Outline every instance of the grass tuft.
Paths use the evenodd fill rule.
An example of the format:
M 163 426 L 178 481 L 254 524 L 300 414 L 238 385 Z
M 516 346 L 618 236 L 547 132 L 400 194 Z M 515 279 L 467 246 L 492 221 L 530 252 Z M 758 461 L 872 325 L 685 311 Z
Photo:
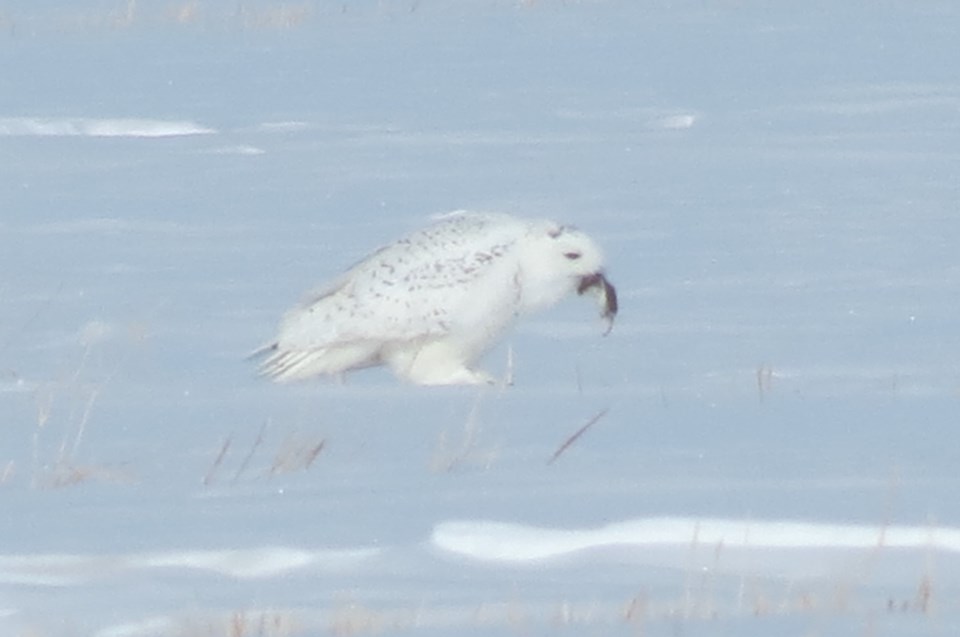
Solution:
M 271 477 L 310 470 L 327 446 L 326 438 L 315 433 L 307 434 L 294 431 L 288 433 L 260 470 L 253 473 L 262 477 Z M 211 486 L 219 482 L 221 472 L 229 462 L 230 456 L 237 448 L 234 434 L 229 434 L 219 445 L 212 461 L 202 480 L 203 486 Z M 258 453 L 265 444 L 270 423 L 269 418 L 261 425 L 255 438 L 246 452 L 238 462 L 229 484 L 237 484 L 245 476 L 249 474 L 249 469 Z
M 487 470 L 493 464 L 499 453 L 496 448 L 480 449 L 479 440 L 482 429 L 480 414 L 480 407 L 484 392 L 479 391 L 461 431 L 458 442 L 451 443 L 445 430 L 440 432 L 429 463 L 430 471 L 437 473 L 445 473 L 469 465 L 478 465 Z

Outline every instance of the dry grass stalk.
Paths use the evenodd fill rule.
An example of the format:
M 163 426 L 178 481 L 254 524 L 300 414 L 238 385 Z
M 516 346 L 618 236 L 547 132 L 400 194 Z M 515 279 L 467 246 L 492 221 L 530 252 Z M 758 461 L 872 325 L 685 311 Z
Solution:
M 933 594 L 933 589 L 932 580 L 929 574 L 925 574 L 921 579 L 917 592 L 915 603 L 915 609 L 925 615 L 929 614 L 931 609 Z
M 309 469 L 326 445 L 326 440 L 322 438 L 316 439 L 307 439 L 292 435 L 287 437 L 276 454 L 270 467 L 268 473 L 274 475 Z
M 15 469 L 15 460 L 10 460 L 6 465 L 3 470 L 0 474 L 0 485 L 3 485 L 10 481 L 14 476 L 16 472 Z
M 119 484 L 130 484 L 136 481 L 132 473 L 127 470 L 113 468 L 101 465 L 78 465 L 71 462 L 59 462 L 45 475 L 41 474 L 37 479 L 37 486 L 44 488 L 61 488 L 95 481 Z
M 89 389 L 79 414 L 76 405 L 71 408 L 67 421 L 67 429 L 60 441 L 53 468 L 47 472 L 41 458 L 41 438 L 51 419 L 54 408 L 54 390 L 52 386 L 45 386 L 38 390 L 36 396 L 37 420 L 32 439 L 33 471 L 33 486 L 45 488 L 70 486 L 95 480 L 127 483 L 132 481 L 129 474 L 100 466 L 77 464 L 76 457 L 94 407 L 102 389 L 103 385 L 96 385 Z M 75 376 L 69 383 L 76 384 L 79 382 Z
M 489 468 L 497 456 L 497 450 L 493 448 L 484 450 L 478 447 L 478 441 L 482 427 L 479 412 L 480 406 L 484 392 L 480 391 L 477 395 L 463 428 L 459 444 L 455 445 L 449 444 L 446 430 L 440 433 L 430 461 L 430 469 L 434 472 L 448 472 L 467 464 L 479 465 L 485 468 Z
M 338 637 L 349 637 L 360 635 L 375 634 L 382 631 L 382 618 L 380 613 L 357 603 L 347 603 L 336 608 L 329 627 L 329 632 Z
M 228 437 L 224 439 L 219 451 L 209 469 L 203 478 L 202 483 L 204 486 L 208 486 L 213 483 L 215 476 L 219 469 L 232 444 L 232 437 Z
M 646 594 L 640 593 L 629 600 L 626 605 L 623 611 L 623 620 L 630 623 L 642 624 L 646 618 L 648 611 L 648 602 Z
M 270 476 L 310 469 L 326 445 L 326 439 L 315 436 L 306 437 L 289 433 L 282 443 L 262 475 Z M 234 447 L 234 434 L 225 438 L 202 481 L 204 486 L 208 486 L 216 482 L 230 452 Z M 230 484 L 236 484 L 247 471 L 256 453 L 264 444 L 266 430 L 271 423 L 268 418 L 261 426 L 255 439 L 234 472 Z
M 178 7 L 174 7 L 170 9 L 170 16 L 173 21 L 181 25 L 193 23 L 197 21 L 199 17 L 199 4 L 194 0 L 193 2 L 188 2 Z
M 287 30 L 301 27 L 309 21 L 313 14 L 312 7 L 307 3 L 292 4 L 284 3 L 278 3 L 277 5 L 264 9 L 255 9 L 242 5 L 237 12 L 237 17 L 242 27 L 248 29 Z
M 760 365 L 756 371 L 756 378 L 759 400 L 763 402 L 767 394 L 771 391 L 774 374 L 772 367 L 764 363 Z
M 267 428 L 271 421 L 269 418 L 264 421 L 253 444 L 233 476 L 232 483 L 236 484 L 240 477 L 245 472 L 257 450 L 263 444 L 264 435 Z
M 168 635 L 179 637 L 291 637 L 295 635 L 303 634 L 303 628 L 290 611 L 249 611 L 241 610 L 218 616 L 185 619 L 178 622 L 177 626 Z
M 551 465 L 590 428 L 608 413 L 609 408 L 603 408 L 563 442 L 547 461 L 547 465 Z

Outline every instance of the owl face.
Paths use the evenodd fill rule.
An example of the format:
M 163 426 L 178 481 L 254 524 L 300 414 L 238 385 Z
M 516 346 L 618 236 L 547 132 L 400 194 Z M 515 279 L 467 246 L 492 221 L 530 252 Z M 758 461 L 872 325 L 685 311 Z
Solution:
M 596 296 L 601 308 L 601 314 L 608 322 L 608 333 L 618 309 L 616 290 L 605 276 L 603 253 L 594 241 L 585 234 L 573 227 L 548 223 L 534 229 L 535 236 L 521 262 L 524 285 L 523 292 L 528 309 L 535 309 L 549 305 L 574 292 L 580 295 L 588 294 Z
M 586 235 L 577 229 L 569 226 L 553 226 L 547 230 L 546 235 L 548 239 L 546 249 L 556 270 L 576 280 L 602 271 L 604 259 L 601 249 Z

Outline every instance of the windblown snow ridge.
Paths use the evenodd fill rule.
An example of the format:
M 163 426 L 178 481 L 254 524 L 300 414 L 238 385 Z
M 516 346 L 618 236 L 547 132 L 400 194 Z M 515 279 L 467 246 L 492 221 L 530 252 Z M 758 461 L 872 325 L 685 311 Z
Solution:
M 435 526 L 431 539 L 432 545 L 444 551 L 483 561 L 520 562 L 557 557 L 584 550 L 614 546 L 641 548 L 693 545 L 721 545 L 727 548 L 760 549 L 868 549 L 881 547 L 904 549 L 930 549 L 960 554 L 960 528 L 928 526 L 843 525 L 794 521 L 770 521 L 660 517 L 625 521 L 596 528 L 565 530 L 491 521 L 448 521 Z
M 70 136 L 151 138 L 207 134 L 215 133 L 215 130 L 187 120 L 164 120 L 137 118 L 64 118 L 15 117 L 11 118 L 0 118 L 0 136 Z

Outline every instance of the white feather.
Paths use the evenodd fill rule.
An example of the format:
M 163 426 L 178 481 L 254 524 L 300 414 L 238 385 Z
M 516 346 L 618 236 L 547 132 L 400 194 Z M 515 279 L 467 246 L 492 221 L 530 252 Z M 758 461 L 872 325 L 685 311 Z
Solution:
M 580 232 L 549 221 L 528 221 L 505 215 L 459 211 L 439 218 L 435 223 L 374 252 L 317 293 L 312 294 L 284 316 L 276 341 L 255 353 L 268 354 L 261 367 L 261 373 L 280 381 L 334 374 L 385 363 L 400 377 L 417 384 L 454 384 L 490 382 L 488 374 L 470 369 L 518 315 L 547 306 L 574 290 L 585 275 L 602 272 L 602 254 L 592 241 Z

